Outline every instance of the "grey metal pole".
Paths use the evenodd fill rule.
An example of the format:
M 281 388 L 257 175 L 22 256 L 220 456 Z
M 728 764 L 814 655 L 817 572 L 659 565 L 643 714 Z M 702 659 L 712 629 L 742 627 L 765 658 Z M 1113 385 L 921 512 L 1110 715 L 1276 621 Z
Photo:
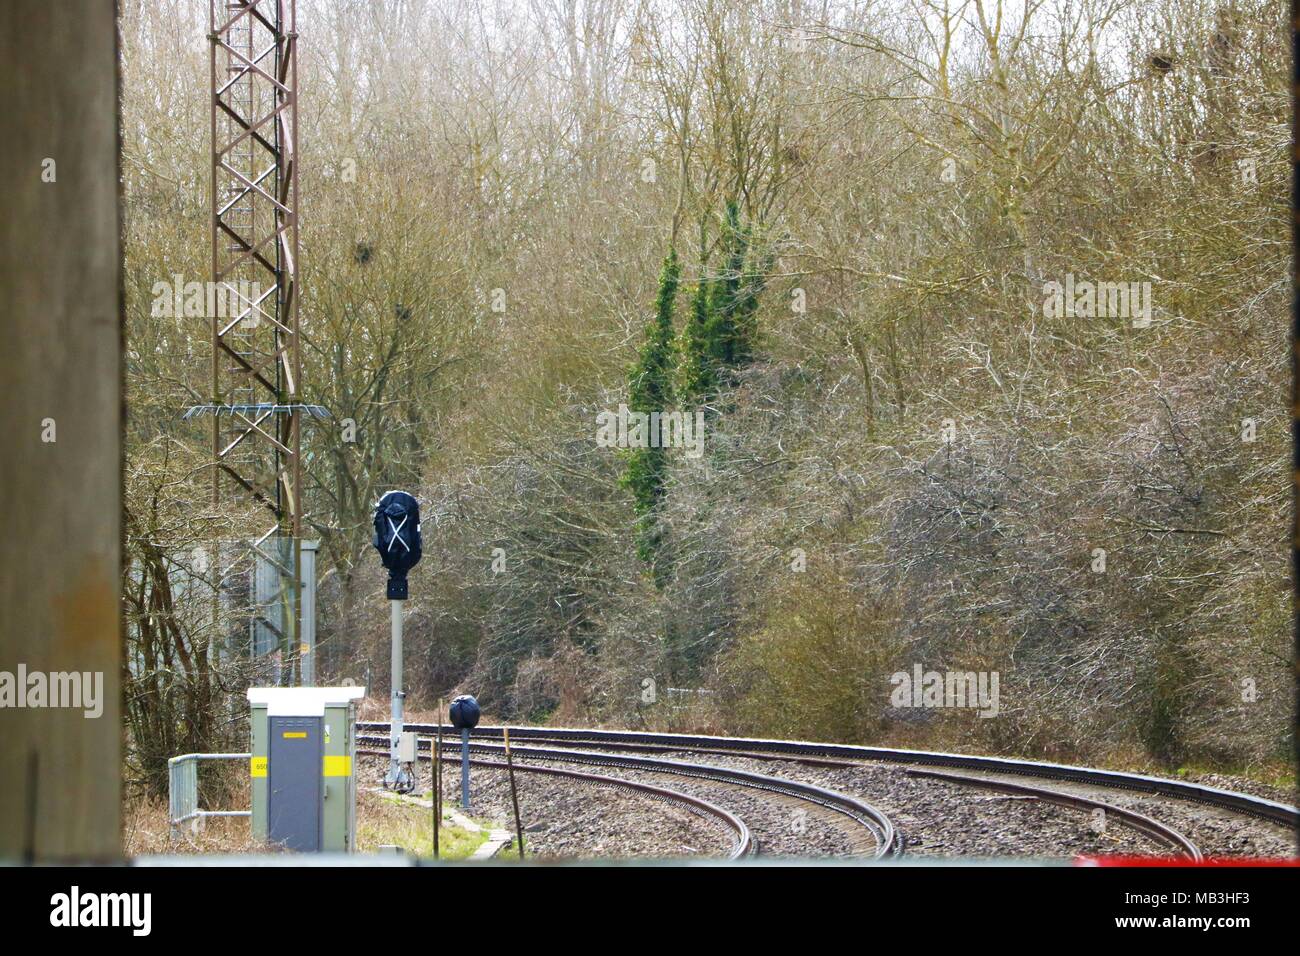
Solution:
M 469 787 L 470 783 L 470 768 L 469 745 L 470 730 L 462 727 L 461 734 L 462 749 L 461 770 L 461 784 L 462 808 L 468 810 L 470 805 Z
M 301 541 L 300 557 L 301 563 L 300 594 L 301 642 L 302 647 L 301 682 L 304 687 L 316 686 L 316 631 L 315 622 L 316 600 L 316 557 L 319 541 Z
M 403 673 L 403 625 L 402 600 L 391 600 L 392 633 L 391 666 L 391 702 L 390 769 L 386 779 L 387 785 L 395 787 L 400 782 L 401 770 L 398 749 L 403 730 L 403 710 L 404 694 L 402 689 Z

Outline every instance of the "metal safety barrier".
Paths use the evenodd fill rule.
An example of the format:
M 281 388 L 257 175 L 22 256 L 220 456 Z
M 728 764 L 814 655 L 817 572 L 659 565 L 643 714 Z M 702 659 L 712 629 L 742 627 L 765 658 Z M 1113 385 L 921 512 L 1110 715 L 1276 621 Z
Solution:
M 251 753 L 193 753 L 170 758 L 168 762 L 169 776 L 169 834 L 172 841 L 177 839 L 182 825 L 189 822 L 193 833 L 202 819 L 209 817 L 250 817 L 251 810 L 203 810 L 198 808 L 198 766 L 201 761 L 230 760 L 250 760 Z

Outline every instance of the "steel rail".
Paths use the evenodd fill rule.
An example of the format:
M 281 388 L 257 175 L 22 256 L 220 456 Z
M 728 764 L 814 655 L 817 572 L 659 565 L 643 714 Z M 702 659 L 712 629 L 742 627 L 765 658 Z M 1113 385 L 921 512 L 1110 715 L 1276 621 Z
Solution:
M 1086 797 L 1022 784 L 927 769 L 910 768 L 905 772 L 910 776 L 933 779 L 1025 797 L 1069 808 L 1090 811 L 1101 810 L 1108 816 L 1116 817 L 1132 828 L 1155 840 L 1172 848 L 1178 854 L 1199 862 L 1204 858 L 1200 849 L 1182 833 L 1150 817 L 1125 808 Z
M 695 796 L 671 789 L 609 776 L 561 768 L 516 764 L 517 771 L 577 779 L 598 786 L 634 793 L 654 799 L 686 804 L 704 816 L 715 817 L 732 835 L 732 847 L 727 859 L 734 860 L 756 853 L 756 845 L 750 830 L 743 820 L 725 809 Z M 507 769 L 505 762 L 476 759 L 470 759 L 471 766 Z M 387 750 L 360 749 L 355 752 L 359 755 L 373 756 L 386 759 L 390 756 Z M 431 749 L 429 753 L 418 753 L 418 759 L 432 761 Z
M 1202 804 L 1265 820 L 1294 830 L 1300 827 L 1300 809 L 1274 800 L 1183 781 L 1132 773 L 1013 758 L 817 742 L 647 732 L 511 726 L 512 739 L 577 744 L 602 747 L 703 752 L 767 759 L 803 760 L 823 764 L 834 761 L 859 763 L 865 761 L 951 768 L 1048 779 L 1139 792 Z M 501 727 L 484 725 L 474 732 L 481 736 L 500 737 Z M 407 728 L 419 733 L 434 733 L 437 724 L 414 724 Z M 386 728 L 386 724 L 358 724 L 358 728 Z
M 875 859 L 903 855 L 905 840 L 886 814 L 877 808 L 852 796 L 809 784 L 742 770 L 647 757 L 636 757 L 587 751 L 512 745 L 511 750 L 516 756 L 672 774 L 745 787 L 792 798 L 844 815 L 871 833 L 876 843 Z M 505 749 L 501 745 L 471 740 L 470 751 L 500 753 Z M 387 738 L 358 734 L 358 743 L 378 742 Z M 420 749 L 429 749 L 433 741 L 426 736 L 419 741 Z M 444 744 L 444 751 L 454 754 L 458 746 L 455 741 Z

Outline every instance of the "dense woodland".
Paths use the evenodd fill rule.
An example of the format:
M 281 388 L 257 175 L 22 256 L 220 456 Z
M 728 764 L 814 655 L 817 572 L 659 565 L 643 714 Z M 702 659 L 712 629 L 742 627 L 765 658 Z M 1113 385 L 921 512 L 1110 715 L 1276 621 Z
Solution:
M 388 615 L 369 523 L 378 494 L 402 486 L 423 501 L 425 560 L 413 573 L 406 632 L 409 691 L 417 710 L 454 691 L 471 692 L 499 719 L 686 729 L 967 749 L 1136 765 L 1254 767 L 1288 760 L 1292 706 L 1286 537 L 1287 94 L 1284 8 L 1259 0 L 755 0 L 299 0 L 305 397 L 333 413 L 307 432 L 310 527 L 320 542 L 321 678 L 370 682 L 377 700 L 387 699 Z M 167 755 L 242 747 L 245 665 L 212 653 L 219 635 L 185 586 L 204 541 L 248 533 L 242 505 L 208 508 L 208 437 L 179 413 L 206 396 L 210 347 L 205 320 L 153 316 L 151 287 L 172 275 L 208 279 L 209 114 L 206 3 L 124 0 L 121 25 L 129 414 L 126 509 L 127 716 L 133 781 L 158 787 Z M 890 675 L 916 667 L 1000 675 L 1000 712 L 893 707 Z M 597 441 L 598 415 L 620 409 L 703 413 L 703 450 L 609 447 Z M 1131 295 L 1063 309 L 1052 290 L 1121 282 Z

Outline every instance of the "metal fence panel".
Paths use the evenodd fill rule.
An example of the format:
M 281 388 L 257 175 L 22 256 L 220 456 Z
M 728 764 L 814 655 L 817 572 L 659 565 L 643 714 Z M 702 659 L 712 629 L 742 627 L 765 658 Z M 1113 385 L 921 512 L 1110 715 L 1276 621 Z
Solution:
M 200 810 L 198 804 L 198 766 L 201 761 L 226 760 L 250 760 L 251 753 L 220 754 L 212 753 L 195 753 L 169 758 L 169 835 L 173 841 L 177 840 L 182 825 L 189 821 L 192 829 L 197 827 L 201 819 L 214 816 L 237 817 L 249 817 L 251 811 L 214 810 Z

